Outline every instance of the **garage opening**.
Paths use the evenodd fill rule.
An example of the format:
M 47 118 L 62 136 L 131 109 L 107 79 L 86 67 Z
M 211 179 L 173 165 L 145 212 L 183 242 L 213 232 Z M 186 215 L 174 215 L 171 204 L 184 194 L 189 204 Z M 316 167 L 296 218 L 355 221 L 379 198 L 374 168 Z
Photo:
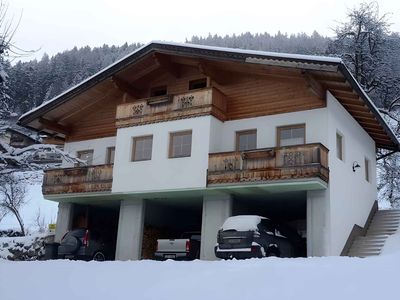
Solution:
M 91 240 L 104 244 L 104 249 L 107 253 L 107 259 L 111 260 L 115 258 L 115 253 L 117 236 L 119 213 L 119 201 L 114 204 L 100 205 L 83 205 L 75 204 L 74 206 L 71 230 L 80 229 L 85 229 L 89 230 Z
M 200 252 L 200 236 L 202 221 L 202 198 L 194 198 L 186 199 L 154 199 L 146 200 L 145 216 L 142 247 L 142 259 L 154 259 L 157 248 L 157 240 L 171 240 L 170 245 L 171 249 L 170 253 L 164 253 L 171 256 L 165 258 L 175 258 L 174 247 L 176 251 L 181 251 L 182 245 L 179 245 L 172 240 L 181 239 L 189 239 L 195 236 L 195 242 L 193 240 L 191 252 L 196 251 L 193 255 L 197 255 L 197 247 Z
M 297 256 L 306 257 L 307 253 L 307 243 L 306 239 L 307 233 L 307 222 L 306 218 L 307 206 L 307 195 L 305 191 L 297 192 L 270 193 L 239 195 L 235 195 L 233 200 L 232 211 L 232 216 L 243 215 L 256 215 L 266 217 L 270 219 L 278 224 L 282 224 L 288 227 L 297 233 L 301 238 L 300 248 Z

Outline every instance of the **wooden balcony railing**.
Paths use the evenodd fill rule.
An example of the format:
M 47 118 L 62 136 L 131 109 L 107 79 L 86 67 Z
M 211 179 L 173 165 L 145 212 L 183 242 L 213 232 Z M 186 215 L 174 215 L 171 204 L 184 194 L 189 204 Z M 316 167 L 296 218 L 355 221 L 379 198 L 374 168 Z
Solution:
M 327 183 L 329 179 L 328 158 L 328 149 L 321 144 L 308 144 L 302 145 L 262 149 L 240 152 L 236 151 L 232 152 L 214 153 L 209 154 L 209 160 L 207 185 L 219 184 L 228 184 L 248 182 L 263 182 L 273 180 L 312 178 L 319 177 Z
M 133 126 L 180 119 L 206 115 L 212 115 L 221 120 L 227 119 L 225 115 L 227 107 L 225 96 L 217 88 L 204 88 L 206 89 L 196 90 L 184 94 L 174 95 L 168 95 L 139 100 L 132 103 L 127 103 L 118 105 L 116 115 L 116 125 L 118 128 L 122 127 Z
M 58 194 L 80 193 L 101 192 L 112 191 L 113 165 L 97 165 L 95 166 L 88 166 L 68 168 L 45 170 L 42 188 L 43 195 Z

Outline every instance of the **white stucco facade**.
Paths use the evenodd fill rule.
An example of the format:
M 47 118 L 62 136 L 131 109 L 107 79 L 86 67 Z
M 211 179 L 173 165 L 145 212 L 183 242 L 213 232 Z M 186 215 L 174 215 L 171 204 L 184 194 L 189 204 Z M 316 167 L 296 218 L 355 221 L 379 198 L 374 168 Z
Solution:
M 87 140 L 75 142 L 69 142 L 65 143 L 64 147 L 64 151 L 76 156 L 79 151 L 93 150 L 93 165 L 100 165 L 106 163 L 107 152 L 107 148 L 115 146 L 115 137 L 106 137 L 108 138 L 103 138 Z M 63 161 L 63 167 L 71 167 L 74 165 Z
M 364 226 L 366 220 L 376 197 L 376 174 L 375 143 L 365 131 L 328 91 L 326 108 L 222 122 L 212 116 L 205 116 L 117 129 L 117 137 L 96 139 L 65 144 L 65 150 L 75 155 L 78 151 L 94 150 L 93 165 L 106 163 L 107 148 L 115 146 L 112 193 L 127 195 L 141 193 L 143 198 L 145 193 L 193 190 L 207 190 L 208 153 L 234 151 L 236 143 L 236 131 L 257 129 L 257 148 L 277 147 L 277 127 L 289 125 L 305 124 L 306 143 L 321 143 L 329 149 L 329 183 L 327 189 L 307 192 L 307 256 L 340 255 L 354 225 Z M 226 216 L 230 216 L 231 202 L 230 197 L 219 200 L 205 196 L 203 202 L 202 244 L 201 257 L 205 259 L 215 259 L 212 246 L 215 242 L 216 224 L 220 224 Z M 140 250 L 135 246 L 135 256 L 127 254 L 122 242 L 124 233 L 130 232 L 130 227 L 135 226 L 135 233 L 131 238 L 141 237 L 143 219 L 142 200 L 140 208 L 130 205 L 121 207 L 118 254 L 121 259 L 140 258 Z M 170 133 L 192 130 L 192 145 L 190 157 L 169 158 Z M 153 135 L 152 153 L 150 161 L 132 161 L 133 138 Z M 337 157 L 336 143 L 336 132 L 343 136 L 343 161 Z M 369 159 L 369 183 L 365 178 L 365 159 Z M 139 212 L 140 218 L 138 222 L 129 219 Z M 354 173 L 352 168 L 353 164 L 360 164 Z
M 202 188 L 206 188 L 206 176 L 208 164 L 209 143 L 210 121 L 212 117 L 208 116 L 194 118 L 118 129 L 116 141 L 116 151 L 114 167 L 112 192 L 143 192 L 194 189 Z M 176 132 L 190 130 L 192 131 L 192 140 L 191 157 L 169 158 L 169 147 L 170 133 Z M 152 154 L 151 160 L 141 161 L 132 161 L 132 149 L 133 137 L 153 135 Z
M 329 223 L 328 251 L 325 255 L 339 255 L 341 252 L 354 225 L 364 226 L 369 213 L 377 196 L 376 173 L 376 153 L 375 142 L 367 133 L 333 96 L 328 92 L 327 98 L 328 124 L 328 141 L 327 146 L 330 150 L 329 157 L 330 178 L 329 183 L 329 207 L 326 207 L 325 211 L 329 211 Z M 343 136 L 343 161 L 337 157 L 336 146 L 336 134 L 337 132 Z M 365 159 L 369 159 L 369 183 L 365 178 Z M 352 168 L 353 164 L 361 165 L 353 172 Z

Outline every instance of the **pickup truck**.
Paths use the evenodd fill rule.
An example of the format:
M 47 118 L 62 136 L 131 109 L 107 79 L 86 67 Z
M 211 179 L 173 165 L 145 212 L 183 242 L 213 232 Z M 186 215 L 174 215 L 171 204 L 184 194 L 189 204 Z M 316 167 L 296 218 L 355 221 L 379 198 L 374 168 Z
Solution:
M 190 260 L 199 259 L 200 253 L 200 243 L 201 237 L 199 232 L 187 232 L 182 234 L 181 238 L 177 239 L 157 239 L 157 249 L 154 255 L 156 260 L 164 260 L 168 259 L 179 260 Z

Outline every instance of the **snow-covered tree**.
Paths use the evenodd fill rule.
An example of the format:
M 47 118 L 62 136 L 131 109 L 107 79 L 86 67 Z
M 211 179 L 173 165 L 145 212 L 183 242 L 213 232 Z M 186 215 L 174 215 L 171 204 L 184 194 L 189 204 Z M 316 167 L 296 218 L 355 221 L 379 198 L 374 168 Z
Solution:
M 336 29 L 336 38 L 329 44 L 328 53 L 340 55 L 355 77 L 365 90 L 384 116 L 397 136 L 400 137 L 400 63 L 398 59 L 400 52 L 400 38 L 398 34 L 390 33 L 390 26 L 386 15 L 380 15 L 378 5 L 375 1 L 370 3 L 361 3 L 358 8 L 351 9 L 348 13 L 346 22 L 340 24 Z M 380 198 L 388 201 L 394 207 L 400 206 L 400 187 L 399 178 L 400 156 L 384 150 L 377 153 L 377 157 L 385 157 L 378 160 L 378 185 Z
M 25 228 L 23 220 L 21 216 L 20 211 L 21 207 L 26 203 L 26 185 L 14 174 L 9 174 L 5 175 L 3 174 L 0 178 L 0 211 L 4 214 L 11 214 L 15 216 L 19 224 L 22 235 L 25 235 Z

